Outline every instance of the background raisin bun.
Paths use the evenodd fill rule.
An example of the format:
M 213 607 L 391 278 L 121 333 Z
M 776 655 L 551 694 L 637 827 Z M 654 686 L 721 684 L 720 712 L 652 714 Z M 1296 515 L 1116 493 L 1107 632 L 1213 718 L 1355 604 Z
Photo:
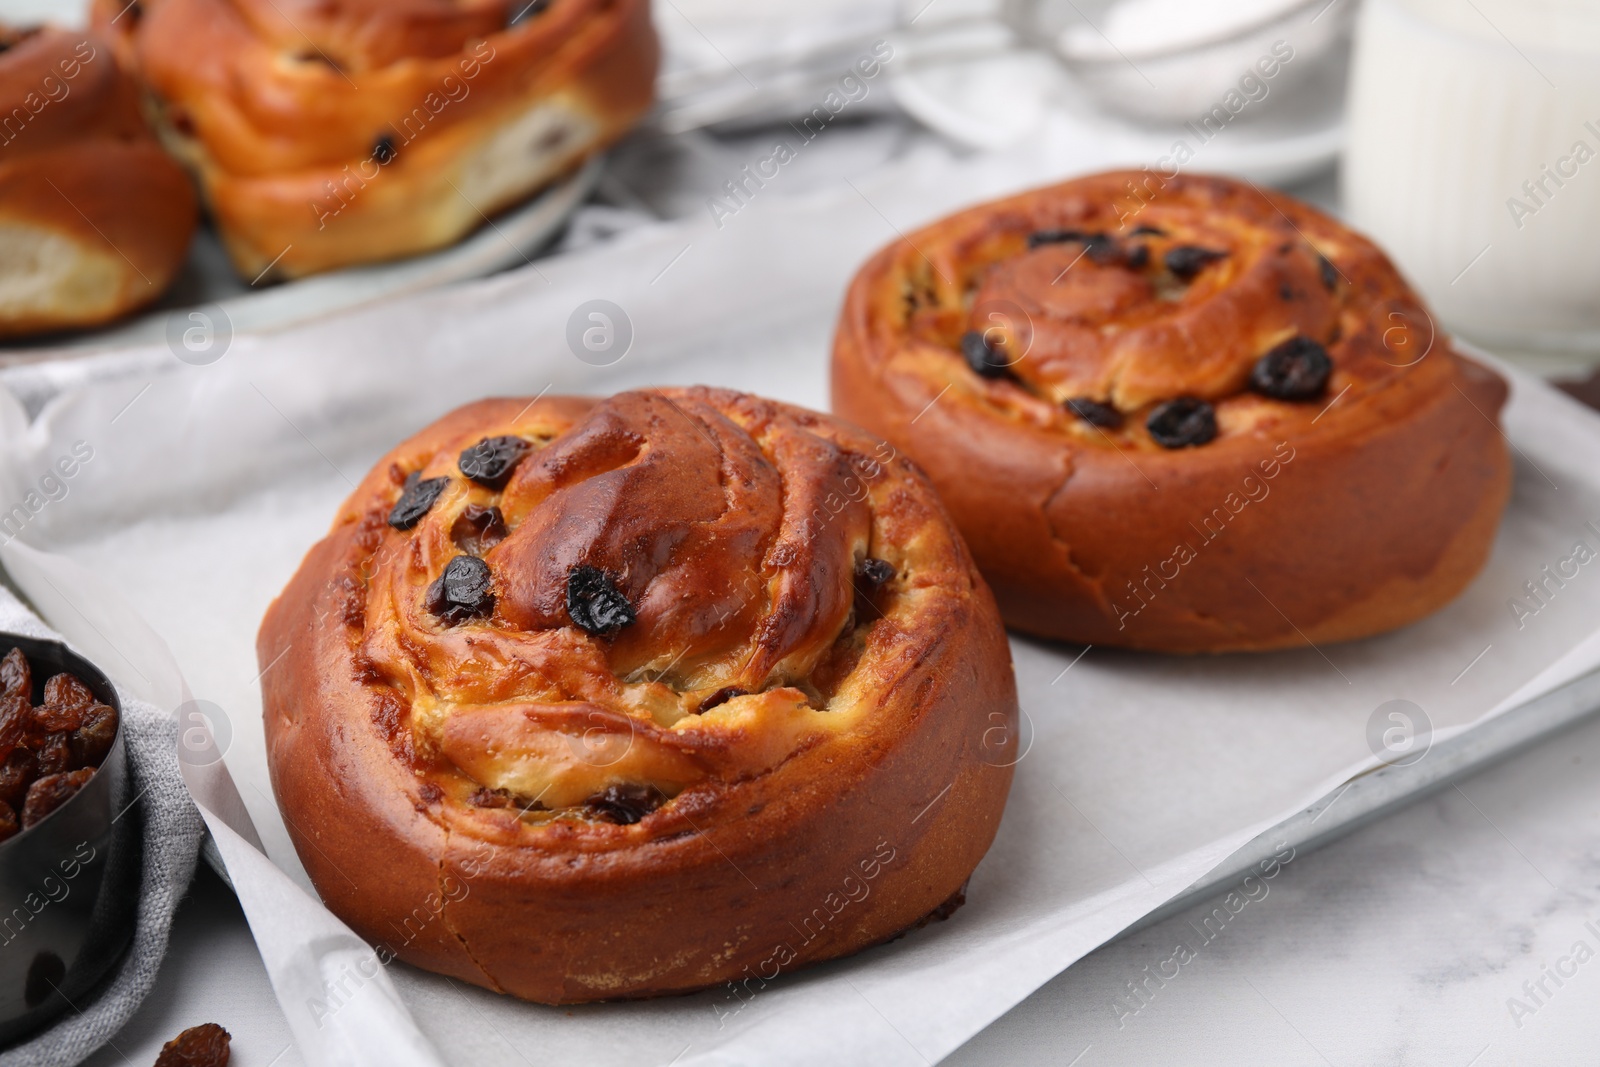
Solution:
M 162 151 L 140 118 L 137 89 L 119 68 L 104 39 L 52 28 L 19 30 L 0 24 L 0 261 L 0 338 L 102 324 L 161 296 L 184 260 L 196 221 L 196 198 L 187 175 Z
M 94 0 L 94 21 L 141 72 L 158 130 L 168 147 L 192 168 L 241 277 L 291 278 L 344 266 L 411 255 L 451 244 L 499 212 L 570 172 L 622 135 L 651 104 L 659 51 L 646 0 L 140 0 Z
M 1010 625 L 1052 639 L 1178 652 L 1259 650 L 1360 638 L 1407 624 L 1450 602 L 1484 565 L 1510 488 L 1510 462 L 1496 418 L 1508 392 L 1501 377 L 1457 353 L 1386 257 L 1372 243 L 1306 204 L 1226 178 L 1123 172 L 1087 177 L 963 211 L 883 249 L 860 270 L 849 291 L 835 340 L 832 387 L 834 410 L 891 441 L 923 467 L 957 520 Z
M 413 964 L 528 999 L 554 1004 L 680 992 L 849 954 L 951 909 L 995 834 L 1012 776 L 1017 700 L 1005 635 L 990 594 L 932 489 L 882 442 L 829 417 L 729 391 L 695 388 L 623 393 L 608 399 L 489 399 L 455 411 L 394 450 L 367 476 L 267 614 L 258 639 L 270 769 L 278 801 L 301 859 L 328 906 L 365 937 Z

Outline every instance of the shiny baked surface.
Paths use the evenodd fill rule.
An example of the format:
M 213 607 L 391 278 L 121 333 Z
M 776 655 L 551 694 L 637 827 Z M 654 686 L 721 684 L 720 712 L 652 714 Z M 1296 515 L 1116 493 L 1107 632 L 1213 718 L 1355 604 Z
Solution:
M 895 443 L 924 468 L 949 505 L 1012 626 L 1053 638 L 1172 651 L 1258 650 L 1367 636 L 1416 620 L 1453 598 L 1483 565 L 1509 490 L 1511 464 L 1496 419 L 1507 392 L 1498 375 L 1458 353 L 1381 249 L 1336 220 L 1291 198 L 1232 178 L 1125 171 L 1089 176 L 961 211 L 889 245 L 865 264 L 850 287 L 835 340 L 832 389 L 835 410 Z
M 1216 407 L 1220 433 L 1308 426 L 1334 397 L 1354 402 L 1405 375 L 1431 377 L 1449 360 L 1423 361 L 1431 347 L 1446 347 L 1425 308 L 1378 249 L 1331 219 L 1243 182 L 1179 178 L 1154 187 L 1147 175 L 1131 172 L 1086 179 L 945 220 L 896 253 L 892 267 L 876 280 L 874 327 L 901 335 L 887 358 L 925 360 L 924 374 L 952 384 L 961 399 L 1046 425 L 1090 446 L 1155 447 L 1140 418 L 1162 401 L 1194 396 Z M 1250 390 L 1251 369 L 1274 347 L 1299 337 L 1325 348 L 1335 367 L 1316 405 L 1285 402 Z M 987 332 L 1007 373 L 987 380 L 971 373 L 960 349 L 963 335 Z M 1125 423 L 1107 436 L 1064 406 L 1077 397 L 1109 405 Z
M 646 0 L 155 0 L 94 0 L 93 20 L 147 87 L 147 105 L 165 145 L 196 173 L 235 265 L 245 279 L 295 277 L 356 263 L 395 258 L 445 246 L 574 169 L 625 132 L 652 102 L 659 52 Z
M 136 87 L 99 36 L 46 27 L 24 30 L 0 24 L 0 307 L 0 337 L 100 324 L 159 297 L 184 261 L 196 218 L 196 199 L 188 177 L 163 153 L 141 118 Z
M 472 897 L 448 908 L 439 941 L 408 945 L 403 957 L 535 1000 L 570 1001 L 698 988 L 766 956 L 793 921 L 879 852 L 900 857 L 849 923 L 792 952 L 797 962 L 842 955 L 895 934 L 953 901 L 994 834 L 1016 757 L 1016 696 L 1005 638 L 989 593 L 932 489 L 889 445 L 831 417 L 724 390 L 667 388 L 590 398 L 490 399 L 453 412 L 386 456 L 359 486 L 266 617 L 258 642 L 273 785 L 302 859 L 329 905 L 375 942 L 444 871 L 472 880 Z M 672 885 L 693 886 L 690 915 Z M 556 942 L 589 947 L 539 955 Z
M 477 406 L 470 427 L 393 462 L 371 495 L 345 518 L 366 530 L 374 551 L 354 566 L 367 579 L 351 593 L 361 658 L 409 712 L 409 727 L 395 737 L 407 760 L 444 788 L 443 806 L 514 811 L 530 829 L 554 817 L 610 820 L 606 788 L 653 806 L 708 778 L 730 781 L 764 772 L 798 749 L 854 725 L 872 624 L 909 628 L 941 598 L 970 588 L 938 513 L 895 498 L 906 491 L 878 451 L 855 451 L 824 429 L 771 405 L 726 394 L 668 391 L 621 394 L 590 407 L 578 401 L 498 402 Z M 484 560 L 493 585 L 488 613 L 453 624 L 432 610 L 428 591 L 452 560 L 464 554 Z M 573 583 L 581 567 L 600 572 L 636 618 L 612 632 L 590 633 L 573 620 Z M 506 436 L 527 444 L 500 490 L 462 476 L 460 454 L 480 442 Z M 415 527 L 397 531 L 387 521 L 407 476 L 449 481 Z M 498 509 L 499 541 L 483 546 L 468 510 Z M 880 586 L 855 573 L 867 559 L 883 560 L 893 575 Z

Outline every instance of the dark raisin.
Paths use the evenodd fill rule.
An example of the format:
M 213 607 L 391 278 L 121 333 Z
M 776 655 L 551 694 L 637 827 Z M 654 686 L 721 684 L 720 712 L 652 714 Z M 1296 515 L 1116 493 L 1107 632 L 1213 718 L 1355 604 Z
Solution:
M 1275 399 L 1295 401 L 1316 398 L 1324 392 L 1332 371 L 1332 362 L 1325 348 L 1315 340 L 1302 336 L 1296 336 L 1276 346 L 1258 360 L 1251 373 L 1250 386 L 1254 391 Z
M 504 790 L 480 787 L 468 797 L 468 802 L 476 807 L 482 808 L 503 809 L 512 807 L 514 803 L 509 793 Z
M 98 704 L 91 707 L 82 724 L 71 736 L 70 744 L 74 762 L 82 767 L 99 767 L 113 744 L 117 730 L 117 713 L 110 706 Z
M 580 564 L 572 569 L 568 577 L 566 603 L 569 615 L 576 626 L 593 635 L 608 635 L 636 622 L 637 614 L 635 609 L 617 588 L 606 573 L 590 565 Z
M 138 0 L 132 0 L 125 12 L 130 19 L 131 23 L 136 24 L 142 19 L 144 13 L 142 3 Z
M 1116 265 L 1124 262 L 1124 254 L 1119 244 L 1105 234 L 1092 234 L 1085 241 L 1085 253 L 1089 259 L 1099 265 L 1106 266 Z
M 893 579 L 896 574 L 896 569 L 889 561 L 880 558 L 866 557 L 854 568 L 854 575 L 857 583 L 869 592 L 874 592 Z
M 27 698 L 21 695 L 0 697 L 0 756 L 24 742 L 33 722 L 33 710 Z
M 1027 237 L 1027 245 L 1030 250 L 1048 244 L 1084 241 L 1089 235 L 1083 231 L 1067 229 L 1050 229 L 1033 232 Z
M 462 475 L 488 488 L 498 490 L 504 487 L 516 465 L 530 449 L 529 443 L 516 436 L 500 436 L 484 439 L 460 453 L 458 462 Z
M 70 732 L 77 730 L 82 724 L 88 709 L 81 707 L 64 707 L 47 704 L 33 710 L 34 730 L 41 733 Z
M 1280 285 L 1279 290 L 1279 294 L 1281 299 L 1286 302 L 1290 302 L 1294 300 L 1295 296 L 1293 289 L 1286 283 Z
M 443 622 L 453 624 L 490 614 L 495 603 L 489 566 L 482 559 L 468 555 L 458 555 L 448 563 L 440 577 L 429 586 L 426 593 L 428 609 Z
M 451 529 L 452 540 L 465 552 L 480 555 L 504 539 L 508 532 L 502 513 L 498 507 L 490 506 L 468 505 L 455 521 Z
M 1111 405 L 1086 397 L 1071 398 L 1065 402 L 1065 407 L 1080 419 L 1094 426 L 1110 429 L 1120 428 L 1124 421 L 1121 412 Z
M 508 29 L 520 25 L 528 19 L 545 11 L 550 5 L 551 0 L 512 0 L 512 5 L 506 23 Z
M 421 480 L 419 472 L 413 472 L 407 477 L 401 496 L 389 514 L 388 523 L 393 528 L 404 531 L 414 528 L 428 512 L 449 483 L 449 477 L 439 477 Z
M 24 748 L 14 749 L 0 764 L 0 800 L 13 808 L 21 808 L 29 786 L 38 775 L 37 761 L 32 751 Z
M 26 976 L 24 988 L 24 1003 L 31 1008 L 43 1004 L 59 991 L 59 986 L 66 976 L 66 967 L 64 961 L 54 953 L 46 951 L 37 954 L 31 962 Z
M 1318 256 L 1321 278 L 1326 289 L 1331 292 L 1337 288 L 1340 275 L 1334 264 L 1326 257 L 1319 253 Z
M 747 695 L 747 691 L 737 686 L 728 686 L 719 689 L 702 700 L 697 709 L 697 713 L 703 714 L 735 697 Z
M 1123 253 L 1115 239 L 1102 232 L 1089 232 L 1074 230 L 1044 230 L 1028 235 L 1028 246 L 1030 250 L 1046 244 L 1076 242 L 1085 245 L 1085 254 L 1094 262 L 1100 265 L 1114 265 L 1123 261 Z
M 75 731 L 82 725 L 89 712 L 96 704 L 93 693 L 74 676 L 58 673 L 47 681 L 44 690 L 44 701 L 33 713 L 35 731 L 48 733 Z
M 175 1038 L 165 1044 L 154 1067 L 227 1067 L 231 1052 L 230 1045 L 231 1035 L 222 1027 L 212 1022 L 185 1029 Z
M 21 824 L 24 829 L 32 827 L 65 803 L 85 785 L 95 773 L 93 769 L 85 768 L 67 772 L 51 774 L 41 777 L 29 787 L 22 811 Z
M 981 332 L 969 331 L 962 336 L 961 343 L 962 353 L 970 368 L 981 377 L 992 379 L 999 379 L 1009 375 L 1009 366 L 1004 354 L 991 347 Z
M 75 677 L 64 673 L 60 673 L 51 677 L 45 684 L 43 704 L 49 706 L 86 709 L 96 701 L 91 690 Z
M 27 660 L 19 648 L 13 648 L 0 662 L 0 695 L 9 696 L 18 696 L 31 701 L 32 693 L 31 671 Z
M 64 732 L 46 734 L 37 744 L 35 748 L 38 772 L 41 777 L 60 773 L 72 769 L 71 734 Z
M 1208 402 L 1194 397 L 1180 397 L 1155 407 L 1145 423 L 1153 439 L 1162 446 L 1171 449 L 1202 445 L 1214 439 L 1217 431 L 1214 409 Z
M 16 812 L 10 804 L 4 801 L 0 801 L 0 841 L 3 841 L 15 835 L 21 829 Z
M 1149 264 L 1150 254 L 1148 246 L 1141 244 L 1132 247 L 1126 254 L 1123 261 L 1126 268 L 1137 271 L 1142 270 Z
M 372 151 L 372 157 L 379 165 L 386 165 L 396 158 L 397 152 L 395 144 L 389 136 L 383 135 L 375 141 Z
M 434 804 L 439 802 L 444 796 L 442 788 L 433 782 L 424 782 L 419 787 L 419 796 L 425 804 Z
M 651 786 L 623 785 L 613 785 L 583 802 L 595 814 L 611 822 L 622 825 L 633 825 L 662 805 L 666 798 L 660 791 Z
M 1166 232 L 1157 227 L 1145 224 L 1141 224 L 1130 231 L 1130 236 L 1147 236 L 1166 237 Z
M 1168 251 L 1163 258 L 1165 266 L 1174 276 L 1186 282 L 1190 281 L 1209 265 L 1228 256 L 1228 252 L 1209 249 L 1198 246 L 1188 245 L 1174 248 Z

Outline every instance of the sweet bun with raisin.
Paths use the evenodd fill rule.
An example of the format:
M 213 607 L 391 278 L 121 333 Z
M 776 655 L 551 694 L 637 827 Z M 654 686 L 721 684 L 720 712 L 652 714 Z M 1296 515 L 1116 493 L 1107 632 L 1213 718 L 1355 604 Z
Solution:
M 884 248 L 861 269 L 848 292 L 833 351 L 834 411 L 885 437 L 917 462 L 941 492 L 1013 628 L 1056 639 L 1177 652 L 1262 650 L 1359 638 L 1404 626 L 1454 599 L 1485 564 L 1509 493 L 1511 466 L 1497 417 L 1508 393 L 1503 378 L 1453 349 L 1419 299 L 1378 248 L 1334 219 L 1287 196 L 1220 177 L 1121 172 L 1087 177 L 963 211 Z
M 646 0 L 139 0 L 95 0 L 94 21 L 140 71 L 157 128 L 167 146 L 197 174 L 207 204 L 238 272 L 246 279 L 289 278 L 434 250 L 453 243 L 491 218 L 569 173 L 624 134 L 652 103 L 659 50 Z
M 0 24 L 0 337 L 97 326 L 159 298 L 182 265 L 197 220 L 196 197 L 186 173 L 163 152 L 140 117 L 137 88 L 117 64 L 105 41 L 92 35 L 51 28 L 20 30 Z
M 269 763 L 276 796 L 301 859 L 328 906 L 366 938 L 413 964 L 533 1001 L 564 1003 L 673 993 L 780 972 L 854 952 L 951 910 L 996 832 L 1015 762 L 1017 699 L 1004 631 L 990 594 L 932 488 L 883 442 L 830 417 L 725 390 L 645 390 L 608 398 L 489 399 L 452 412 L 394 450 L 364 479 L 266 615 L 258 640 Z M 436 907 L 440 922 L 407 923 L 417 907 Z

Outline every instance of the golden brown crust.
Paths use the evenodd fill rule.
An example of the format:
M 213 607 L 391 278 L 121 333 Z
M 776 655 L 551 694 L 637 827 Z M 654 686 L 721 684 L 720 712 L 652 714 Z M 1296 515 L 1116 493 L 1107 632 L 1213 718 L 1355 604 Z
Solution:
M 0 27 L 0 147 L 0 327 L 0 337 L 101 324 L 159 297 L 185 259 L 196 218 L 196 200 L 188 178 L 161 150 L 140 119 L 135 85 L 118 67 L 104 39 L 55 29 L 23 32 Z
M 904 931 L 958 893 L 993 838 L 1009 786 L 1018 708 L 1005 637 L 991 597 L 931 488 L 885 444 L 831 418 L 727 391 L 693 388 L 627 393 L 607 399 L 486 400 L 455 411 L 394 450 L 362 482 L 265 618 L 258 641 L 269 757 L 275 792 L 302 860 L 328 905 L 358 932 L 412 963 L 532 1000 L 556 1003 L 678 992 L 775 973 L 855 951 Z M 455 622 L 432 589 L 452 559 L 465 555 L 487 564 L 492 594 Z M 503 436 L 528 446 L 499 489 L 463 477 L 461 452 Z M 594 573 L 624 599 L 634 618 L 617 626 L 588 616 Z M 395 529 L 390 510 L 436 478 L 449 479 L 413 526 Z
M 1256 650 L 1360 638 L 1413 622 L 1454 598 L 1485 562 L 1510 490 L 1510 462 L 1496 418 L 1508 391 L 1500 376 L 1454 352 L 1418 299 L 1375 245 L 1322 214 L 1287 197 L 1223 178 L 1121 172 L 1080 179 L 961 212 L 882 250 L 862 268 L 849 291 L 834 345 L 833 408 L 914 456 L 941 492 L 1013 627 L 1056 639 L 1181 652 Z M 1264 395 L 1250 378 L 1265 352 L 1310 339 L 1332 360 L 1327 384 L 1300 400 Z M 1193 397 L 1215 413 L 1215 439 L 1185 447 L 1163 447 L 1146 426 L 1161 403 Z M 962 355 L 963 336 L 985 334 L 997 367 L 981 377 Z M 1067 406 L 1079 398 L 1098 403 L 1099 427 Z
M 124 16 L 121 0 L 96 0 L 93 18 L 139 66 L 163 141 L 195 170 L 237 269 L 245 276 L 292 277 L 444 247 L 573 169 L 621 136 L 651 104 L 659 49 L 645 0 L 145 0 L 138 13 Z

